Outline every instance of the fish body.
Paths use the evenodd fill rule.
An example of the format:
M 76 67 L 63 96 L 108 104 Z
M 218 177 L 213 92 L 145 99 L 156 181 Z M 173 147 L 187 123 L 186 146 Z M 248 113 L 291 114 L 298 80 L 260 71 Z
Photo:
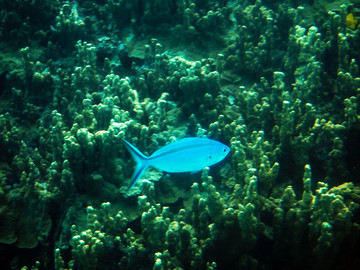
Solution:
M 357 29 L 359 25 L 359 21 L 355 16 L 353 13 L 349 13 L 346 17 L 345 24 L 346 22 L 346 26 L 354 30 L 356 30 Z
M 148 157 L 144 155 L 134 146 L 127 141 L 123 140 L 126 147 L 136 162 L 136 167 L 130 183 L 129 190 L 133 187 L 145 171 L 150 166 L 168 173 L 197 172 L 206 167 L 216 164 L 225 158 L 230 151 L 229 147 L 217 141 L 204 138 L 189 137 L 180 140 L 163 147 L 155 152 L 150 156 Z

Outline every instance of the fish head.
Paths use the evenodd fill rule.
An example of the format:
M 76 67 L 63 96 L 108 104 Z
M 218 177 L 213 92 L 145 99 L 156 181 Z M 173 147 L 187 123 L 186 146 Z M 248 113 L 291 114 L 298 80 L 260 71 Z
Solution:
M 210 166 L 219 162 L 223 160 L 230 152 L 230 147 L 221 143 L 217 142 L 217 144 L 212 147 L 211 151 L 208 152 L 207 155 L 205 155 L 207 166 Z

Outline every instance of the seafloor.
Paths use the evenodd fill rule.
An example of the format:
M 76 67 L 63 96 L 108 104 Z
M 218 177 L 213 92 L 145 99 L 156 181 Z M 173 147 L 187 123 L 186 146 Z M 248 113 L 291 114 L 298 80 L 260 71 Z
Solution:
M 1 269 L 246 269 L 335 269 L 360 269 L 360 70 L 360 1 L 273 0 L 192 0 L 0 0 L 0 261 Z M 122 140 L 126 139 L 148 155 L 162 147 L 184 137 L 206 137 L 231 146 L 231 152 L 225 160 L 198 173 L 168 174 L 151 169 L 134 188 L 127 190 L 135 165 Z

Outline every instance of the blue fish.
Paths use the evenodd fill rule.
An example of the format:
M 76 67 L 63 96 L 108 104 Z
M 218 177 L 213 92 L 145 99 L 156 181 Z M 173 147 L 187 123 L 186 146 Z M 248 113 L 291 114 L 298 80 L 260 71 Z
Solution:
M 204 138 L 188 137 L 165 146 L 158 150 L 148 157 L 141 153 L 137 148 L 127 141 L 123 140 L 126 147 L 136 162 L 136 167 L 129 186 L 129 190 L 134 186 L 146 170 L 150 166 L 168 173 L 197 172 L 204 168 L 215 164 L 221 161 L 231 152 L 229 147 L 217 141 Z

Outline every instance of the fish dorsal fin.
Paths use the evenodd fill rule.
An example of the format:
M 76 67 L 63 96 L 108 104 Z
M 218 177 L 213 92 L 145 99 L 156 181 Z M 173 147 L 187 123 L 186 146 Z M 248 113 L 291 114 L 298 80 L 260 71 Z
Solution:
M 179 149 L 182 145 L 186 145 L 190 143 L 196 143 L 203 144 L 208 139 L 200 138 L 190 137 L 188 138 L 184 138 L 169 144 L 161 148 L 153 153 L 153 154 L 149 157 L 152 158 L 159 155 L 173 151 L 175 149 Z

